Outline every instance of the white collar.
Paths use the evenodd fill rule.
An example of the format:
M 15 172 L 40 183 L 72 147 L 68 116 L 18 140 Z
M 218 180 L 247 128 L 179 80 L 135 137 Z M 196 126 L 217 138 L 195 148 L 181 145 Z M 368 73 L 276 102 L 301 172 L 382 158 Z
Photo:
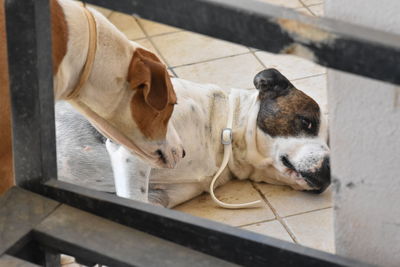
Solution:
M 229 95 L 228 116 L 227 124 L 226 128 L 222 129 L 221 136 L 221 142 L 224 147 L 224 153 L 223 160 L 220 167 L 217 172 L 214 176 L 210 184 L 210 188 L 209 189 L 211 197 L 214 202 L 221 207 L 229 209 L 251 208 L 260 206 L 261 200 L 245 203 L 238 204 L 234 204 L 226 203 L 221 201 L 215 196 L 214 191 L 215 184 L 219 176 L 226 167 L 229 161 L 232 151 L 233 134 L 232 130 L 233 122 L 233 118 L 235 110 L 235 96 L 240 94 L 240 91 L 236 89 L 232 89 Z

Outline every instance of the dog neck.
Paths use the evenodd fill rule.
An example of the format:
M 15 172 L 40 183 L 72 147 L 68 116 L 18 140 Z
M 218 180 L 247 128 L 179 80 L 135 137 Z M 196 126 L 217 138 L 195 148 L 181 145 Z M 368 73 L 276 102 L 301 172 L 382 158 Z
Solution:
M 257 117 L 259 110 L 258 90 L 237 90 L 236 95 L 236 102 L 234 114 L 233 137 L 232 155 L 228 165 L 232 173 L 239 179 L 248 179 L 255 170 L 264 166 L 270 164 L 270 159 L 265 156 L 264 144 L 260 144 L 263 138 L 259 138 L 260 133 L 257 127 Z
M 123 100 L 126 96 L 123 92 L 127 85 L 126 77 L 133 51 L 136 47 L 104 17 L 95 10 L 89 9 L 96 21 L 97 35 L 97 49 L 93 66 L 87 82 L 83 85 L 77 98 L 81 102 L 85 104 L 102 117 L 105 118 L 111 117 L 117 110 Z M 61 63 L 58 71 L 54 80 L 54 84 L 55 96 L 57 100 L 67 99 L 69 94 L 73 91 L 79 79 L 87 58 L 89 46 L 89 27 L 88 20 L 84 12 L 84 8 L 72 1 L 60 1 L 67 19 L 69 36 L 68 35 L 67 53 Z M 111 80 L 110 77 L 116 77 Z

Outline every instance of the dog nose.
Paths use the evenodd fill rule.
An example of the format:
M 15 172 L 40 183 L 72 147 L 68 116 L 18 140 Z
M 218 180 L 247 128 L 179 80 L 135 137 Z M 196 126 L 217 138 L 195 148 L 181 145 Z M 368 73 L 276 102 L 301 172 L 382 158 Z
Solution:
M 186 155 L 186 153 L 184 149 L 182 151 L 182 157 L 183 159 Z
M 303 177 L 306 177 L 307 181 L 314 187 L 317 189 L 313 190 L 312 190 L 308 192 L 319 194 L 325 191 L 328 186 L 329 186 L 331 182 L 330 165 L 330 160 L 328 156 L 327 156 L 323 159 L 322 163 L 318 169 L 314 172 L 306 172 L 304 173 L 300 172 Z

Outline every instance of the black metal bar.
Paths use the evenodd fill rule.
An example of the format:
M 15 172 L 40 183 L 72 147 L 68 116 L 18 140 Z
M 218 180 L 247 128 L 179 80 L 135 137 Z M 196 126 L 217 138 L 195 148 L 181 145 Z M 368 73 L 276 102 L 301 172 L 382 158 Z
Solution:
M 78 263 L 84 264 L 88 266 L 92 266 L 96 263 L 103 264 L 109 266 L 175 266 L 235 266 L 235 265 L 216 258 L 167 241 L 148 234 L 144 233 L 77 209 L 62 204 L 57 210 L 35 227 L 34 234 L 35 240 L 46 246 L 75 257 Z
M 275 53 L 288 53 L 303 57 L 324 66 L 400 85 L 400 36 L 326 18 L 315 18 L 303 15 L 292 10 L 256 1 L 244 0 L 147 0 L 121 0 L 117 1 L 101 0 L 87 0 L 86 2 L 98 5 L 125 13 L 137 15 L 141 17 L 214 37 Z
M 49 0 L 7 0 L 5 5 L 6 9 L 6 20 L 8 51 L 8 58 L 12 107 L 14 164 L 16 184 L 26 187 L 33 183 L 43 182 L 48 179 L 57 177 L 57 169 L 55 147 L 53 88 L 52 58 L 51 53 Z
M 34 264 L 17 258 L 9 255 L 3 255 L 1 256 L 0 257 L 0 266 L 11 267 L 38 267 L 39 265 Z
M 17 251 L 27 243 L 30 239 L 28 235 L 35 225 L 39 223 L 55 209 L 59 204 L 58 202 L 48 199 L 46 199 L 38 195 L 22 189 L 14 187 L 8 191 L 5 195 L 0 198 L 0 255 L 6 252 L 11 254 L 11 250 Z
M 56 176 L 54 124 L 49 7 L 49 0 L 6 0 L 6 17 L 8 36 L 8 52 L 13 119 L 15 171 L 17 184 L 78 208 L 184 246 L 195 249 L 234 263 L 255 266 L 366 266 L 355 261 L 227 226 L 181 213 L 127 200 L 49 179 Z M 325 19 L 315 19 L 306 17 L 289 10 L 246 0 L 121 0 L 117 1 L 90 0 L 86 1 L 128 13 L 136 13 L 143 17 L 212 36 L 276 53 L 289 53 L 299 55 L 329 67 L 393 83 L 400 84 L 400 40 L 399 36 Z M 12 231 L 6 236 L 11 223 L 0 221 L 1 233 L 6 235 L 5 243 L 0 242 L 0 254 L 17 248 L 26 242 L 33 225 L 52 212 L 59 203 L 46 201 L 38 210 L 28 211 L 29 203 L 23 204 L 29 223 L 22 221 L 20 232 Z M 44 237 L 44 232 L 36 231 L 38 239 L 49 243 L 54 250 L 54 242 L 62 239 Z M 4 210 L 0 204 L 0 218 L 5 218 L 14 212 L 9 201 Z M 26 194 L 14 190 L 14 195 L 19 196 Z M 17 217 L 13 215 L 15 225 L 19 225 Z
M 30 238 L 28 242 L 24 244 L 24 246 L 17 249 L 17 245 L 7 252 L 8 255 L 11 255 L 17 258 L 31 263 L 40 265 L 45 266 L 46 260 L 46 254 L 45 252 L 38 242 L 37 243 L 34 239 Z M 29 235 L 30 237 L 33 235 Z M 53 266 L 56 267 L 58 266 Z
M 253 266 L 366 266 L 356 261 L 330 254 L 250 232 L 176 211 L 162 208 L 147 204 L 120 198 L 116 196 L 53 180 L 36 189 L 44 195 L 77 208 L 139 230 L 191 248 L 237 264 Z
M 42 247 L 42 248 L 44 251 L 44 266 L 47 267 L 60 267 L 61 265 L 61 256 L 56 250 L 48 248 L 49 247 Z

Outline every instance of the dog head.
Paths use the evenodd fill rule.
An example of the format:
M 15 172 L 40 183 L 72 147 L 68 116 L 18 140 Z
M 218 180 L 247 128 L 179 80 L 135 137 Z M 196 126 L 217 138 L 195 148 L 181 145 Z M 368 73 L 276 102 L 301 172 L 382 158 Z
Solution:
M 103 135 L 120 144 L 133 153 L 145 160 L 154 168 L 173 168 L 185 155 L 182 142 L 170 120 L 177 98 L 165 65 L 152 53 L 139 47 L 135 47 L 126 73 L 126 77 L 116 77 L 117 84 L 116 88 L 104 85 L 102 89 L 89 87 L 84 93 L 82 102 L 90 107 L 82 110 L 82 105 L 74 105 L 83 112 L 90 121 Z
M 185 152 L 182 147 L 180 138 L 170 120 L 174 107 L 177 102 L 177 98 L 168 73 L 164 64 L 160 61 L 156 55 L 139 47 L 134 51 L 128 72 L 127 80 L 129 84 L 128 89 L 133 92 L 129 105 L 131 124 L 135 129 L 139 129 L 134 136 L 135 140 L 142 149 L 154 155 L 158 158 L 155 167 L 166 167 L 171 168 L 175 166 L 181 158 L 185 156 Z
M 319 106 L 313 99 L 294 87 L 292 83 L 278 71 L 275 69 L 267 69 L 258 73 L 254 79 L 254 85 L 259 91 L 259 109 L 256 121 L 258 134 L 257 141 L 262 144 L 268 143 L 268 148 L 265 150 L 271 160 L 269 170 L 271 176 L 282 182 L 291 185 L 294 189 L 312 190 L 315 192 L 322 192 L 330 185 L 330 172 L 329 149 L 326 142 L 326 131 L 325 122 L 322 118 Z M 268 142 L 264 141 L 268 138 Z

